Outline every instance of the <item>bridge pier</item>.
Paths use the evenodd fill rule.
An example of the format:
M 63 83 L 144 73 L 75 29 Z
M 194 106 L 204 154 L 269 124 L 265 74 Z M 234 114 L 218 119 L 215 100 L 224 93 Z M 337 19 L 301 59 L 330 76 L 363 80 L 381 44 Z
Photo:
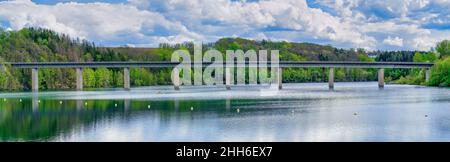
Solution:
M 81 68 L 76 68 L 76 90 L 80 91 L 83 90 L 83 69 Z
M 126 111 L 130 110 L 130 107 L 131 103 L 130 99 L 125 99 L 124 102 L 124 111 Z
M 231 75 L 230 68 L 226 68 L 225 71 L 225 85 L 227 90 L 230 90 L 231 88 Z
M 32 111 L 34 112 L 38 112 L 39 110 L 39 98 L 37 94 L 35 93 L 33 93 L 32 96 Z
M 124 78 L 124 88 L 125 90 L 129 90 L 130 88 L 130 78 L 129 67 L 125 67 L 124 70 L 124 76 L 123 74 Z
M 31 75 L 32 83 L 32 90 L 33 92 L 37 92 L 39 88 L 38 72 L 38 68 L 33 68 L 31 69 L 32 73 Z
M 79 99 L 77 100 L 76 101 L 76 107 L 77 111 L 81 111 L 83 108 L 83 104 L 84 106 L 83 102 L 84 101 Z
M 329 70 L 328 81 L 329 85 L 329 89 L 334 89 L 334 69 L 332 66 Z
M 172 72 L 172 78 L 175 91 L 176 90 L 180 90 L 180 88 L 181 82 L 180 84 L 179 70 L 178 68 L 174 68 Z
M 385 85 L 384 78 L 384 69 L 382 68 L 378 70 L 378 84 L 379 88 L 384 88 L 384 83 Z
M 277 72 L 276 76 L 277 74 L 276 80 L 277 78 L 278 89 L 281 90 L 282 88 L 282 69 L 283 68 L 279 67 L 278 67 Z
M 425 77 L 425 81 L 428 82 L 429 82 L 430 78 L 430 68 L 426 68 L 425 72 L 426 70 Z

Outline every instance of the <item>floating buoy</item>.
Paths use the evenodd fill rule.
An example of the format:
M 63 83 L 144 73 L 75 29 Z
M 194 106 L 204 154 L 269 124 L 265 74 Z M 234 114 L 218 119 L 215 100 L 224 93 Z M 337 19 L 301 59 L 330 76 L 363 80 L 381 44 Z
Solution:
M 89 103 L 85 102 L 85 106 L 86 105 Z
M 22 99 L 19 99 L 19 102 L 22 102 Z
M 61 104 L 64 102 L 60 101 L 58 102 Z
M 296 111 L 293 110 L 290 112 L 294 113 Z
M 237 110 L 237 113 L 241 112 L 240 111 L 239 107 Z
M 352 114 L 355 115 L 357 115 L 357 113 Z
M 38 104 L 39 103 L 42 101 L 38 100 Z
M 6 98 L 4 98 L 3 101 L 6 101 Z
M 117 107 L 118 106 L 116 102 L 115 107 Z
M 191 105 L 191 111 L 193 111 L 193 107 Z
M 428 115 L 425 115 L 425 117 L 428 117 Z
M 146 107 L 149 109 L 152 107 L 149 105 Z

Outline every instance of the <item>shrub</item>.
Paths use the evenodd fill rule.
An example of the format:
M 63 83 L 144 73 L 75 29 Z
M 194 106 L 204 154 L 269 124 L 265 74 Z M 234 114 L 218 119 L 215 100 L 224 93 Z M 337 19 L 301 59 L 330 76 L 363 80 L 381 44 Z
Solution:
M 450 57 L 447 57 L 439 61 L 432 67 L 431 72 L 431 77 L 429 83 L 429 85 L 436 86 L 449 87 L 450 85 Z

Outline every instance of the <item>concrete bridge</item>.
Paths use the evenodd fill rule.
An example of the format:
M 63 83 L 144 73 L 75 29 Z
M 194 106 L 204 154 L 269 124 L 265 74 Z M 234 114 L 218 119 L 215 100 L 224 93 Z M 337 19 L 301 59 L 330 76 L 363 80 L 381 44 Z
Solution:
M 19 62 L 15 63 L 4 63 L 14 68 L 31 69 L 32 89 L 34 91 L 38 91 L 38 68 L 76 68 L 76 90 L 83 90 L 83 76 L 82 74 L 83 68 L 99 68 L 103 67 L 110 68 L 124 68 L 124 88 L 128 90 L 130 87 L 130 79 L 129 68 L 138 68 L 142 67 L 149 68 L 172 68 L 180 64 L 179 62 L 36 62 L 26 63 Z M 430 68 L 435 64 L 431 63 L 396 62 L 319 62 L 315 61 L 311 62 L 302 62 L 280 61 L 277 67 L 276 76 L 276 81 L 280 90 L 282 87 L 282 68 L 309 68 L 316 67 L 329 68 L 329 77 L 328 81 L 330 90 L 334 88 L 334 68 L 378 68 L 378 83 L 379 87 L 384 87 L 384 68 L 421 68 L 426 69 L 426 80 L 428 81 L 430 77 Z M 235 67 L 256 67 L 260 63 L 266 63 L 270 67 L 271 62 L 250 62 L 235 62 Z M 225 84 L 228 90 L 231 86 L 230 77 L 230 71 L 228 67 L 226 67 L 226 62 L 220 67 L 225 67 Z M 178 90 L 181 84 L 178 76 L 174 80 L 175 89 Z M 211 62 L 201 62 L 202 66 L 206 67 L 207 66 L 214 67 Z M 192 68 L 195 63 L 197 62 L 192 62 Z M 178 74 L 178 69 L 174 71 Z

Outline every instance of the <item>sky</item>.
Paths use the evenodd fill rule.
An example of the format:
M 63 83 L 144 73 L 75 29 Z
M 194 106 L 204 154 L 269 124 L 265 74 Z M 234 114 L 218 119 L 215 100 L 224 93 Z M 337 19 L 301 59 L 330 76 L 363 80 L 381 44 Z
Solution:
M 38 27 L 47 28 L 76 37 L 93 41 L 102 46 L 121 46 L 126 45 L 140 47 L 156 47 L 160 43 L 181 43 L 186 41 L 203 42 L 212 42 L 224 37 L 239 37 L 257 40 L 265 39 L 275 41 L 306 42 L 330 45 L 342 48 L 364 48 L 368 50 L 430 50 L 439 41 L 450 38 L 450 0 L 102 0 L 98 1 L 90 0 L 80 0 L 76 1 L 64 0 L 18 0 L 0 1 L 0 27 L 6 30 L 18 30 L 28 27 Z

